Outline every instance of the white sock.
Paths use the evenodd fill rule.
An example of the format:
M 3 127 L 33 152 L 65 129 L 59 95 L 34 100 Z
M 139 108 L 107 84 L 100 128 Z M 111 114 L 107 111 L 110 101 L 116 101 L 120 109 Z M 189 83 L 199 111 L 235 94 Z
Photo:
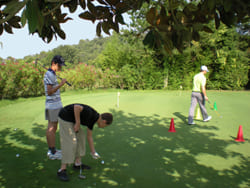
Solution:
M 81 163 L 76 163 L 75 161 L 75 166 L 79 166 L 83 163 L 79 162 Z

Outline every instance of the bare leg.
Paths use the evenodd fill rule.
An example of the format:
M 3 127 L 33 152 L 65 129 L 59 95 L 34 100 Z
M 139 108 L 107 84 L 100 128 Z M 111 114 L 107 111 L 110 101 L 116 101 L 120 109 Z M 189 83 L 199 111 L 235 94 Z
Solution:
M 52 148 L 55 147 L 56 136 L 57 126 L 58 122 L 50 122 L 49 120 L 48 125 L 48 127 L 46 133 L 48 147 Z

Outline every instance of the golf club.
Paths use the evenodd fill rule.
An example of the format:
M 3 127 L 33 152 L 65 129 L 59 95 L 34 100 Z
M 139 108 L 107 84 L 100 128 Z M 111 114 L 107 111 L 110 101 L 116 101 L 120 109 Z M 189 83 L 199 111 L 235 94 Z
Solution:
M 86 176 L 82 175 L 82 165 L 80 165 L 80 173 L 78 177 L 81 179 L 86 179 Z
M 211 109 L 214 110 L 219 117 L 222 118 L 222 117 L 217 111 L 216 109 L 215 111 L 211 103 L 210 102 L 209 100 L 208 102 L 209 104 Z
M 35 61 L 35 65 L 39 65 L 45 69 L 48 70 L 45 66 L 40 64 L 40 62 L 39 64 L 37 60 L 39 59 L 36 59 Z M 70 83 L 66 81 L 66 83 L 68 86 L 72 86 L 72 84 L 70 84 Z M 60 80 L 64 79 L 62 78 L 61 77 L 57 75 L 57 76 Z

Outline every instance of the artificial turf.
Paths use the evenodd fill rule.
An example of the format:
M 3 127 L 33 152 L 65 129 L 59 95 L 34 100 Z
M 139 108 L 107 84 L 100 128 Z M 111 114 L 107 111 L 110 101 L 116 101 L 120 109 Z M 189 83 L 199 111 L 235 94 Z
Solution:
M 95 127 L 93 132 L 96 151 L 103 157 L 99 160 L 93 160 L 89 154 L 88 144 L 86 155 L 83 159 L 83 163 L 90 165 L 93 169 L 83 172 L 87 179 L 83 180 L 78 178 L 79 172 L 75 171 L 68 167 L 70 182 L 62 182 L 57 178 L 56 173 L 60 166 L 60 160 L 51 161 L 46 158 L 47 147 L 45 134 L 47 123 L 44 119 L 44 97 L 21 99 L 10 101 L 4 100 L 0 101 L 0 187 L 28 187 L 97 187 L 101 188 L 112 187 L 140 188 L 159 187 L 165 188 L 202 187 L 235 188 L 239 187 L 244 188 L 250 187 L 250 115 L 250 92 L 230 92 L 208 91 L 208 96 L 212 104 L 217 103 L 217 113 L 213 110 L 211 105 L 206 104 L 208 113 L 214 117 L 208 123 L 196 119 L 196 125 L 187 126 L 187 119 L 191 96 L 191 91 L 120 91 L 119 108 L 117 104 L 117 90 L 98 92 L 75 91 L 62 93 L 63 105 L 74 103 L 82 103 L 90 105 L 100 112 L 112 112 L 114 116 L 114 121 L 112 125 L 104 129 L 99 129 Z M 245 142 L 235 142 L 240 124 L 242 125 Z M 168 132 L 172 118 L 174 119 L 175 133 Z M 57 132 L 57 145 L 59 148 L 59 136 Z M 102 159 L 105 163 L 101 164 Z

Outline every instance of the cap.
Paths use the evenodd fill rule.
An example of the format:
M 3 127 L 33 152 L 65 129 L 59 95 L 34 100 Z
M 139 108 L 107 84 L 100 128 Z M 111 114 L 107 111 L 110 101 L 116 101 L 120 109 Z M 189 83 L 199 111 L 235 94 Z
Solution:
M 202 65 L 201 67 L 201 71 L 204 71 L 209 72 L 208 68 L 206 67 L 208 66 Z
M 65 63 L 64 59 L 61 57 L 63 56 L 57 55 L 53 57 L 52 62 L 57 63 L 62 66 L 66 66 Z

